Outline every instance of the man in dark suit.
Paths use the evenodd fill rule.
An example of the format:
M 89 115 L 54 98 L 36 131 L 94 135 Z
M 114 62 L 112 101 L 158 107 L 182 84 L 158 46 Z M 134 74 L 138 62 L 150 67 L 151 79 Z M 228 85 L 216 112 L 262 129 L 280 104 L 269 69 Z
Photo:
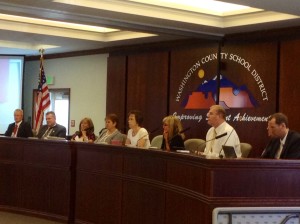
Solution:
M 16 109 L 14 112 L 14 123 L 9 124 L 8 128 L 5 133 L 5 136 L 18 137 L 23 137 L 27 138 L 28 137 L 32 137 L 33 135 L 32 131 L 31 126 L 28 122 L 23 121 L 23 110 L 19 109 Z
M 288 125 L 288 120 L 287 116 L 281 113 L 275 113 L 269 117 L 268 122 L 268 134 L 271 138 L 271 140 L 260 157 L 264 158 L 287 159 L 300 159 L 300 134 L 297 132 L 289 130 Z
M 46 113 L 46 119 L 47 125 L 43 125 L 40 129 L 37 136 L 38 138 L 47 139 L 48 136 L 58 137 L 65 138 L 66 136 L 66 128 L 63 126 L 56 123 L 56 116 L 54 112 L 52 111 L 50 111 Z

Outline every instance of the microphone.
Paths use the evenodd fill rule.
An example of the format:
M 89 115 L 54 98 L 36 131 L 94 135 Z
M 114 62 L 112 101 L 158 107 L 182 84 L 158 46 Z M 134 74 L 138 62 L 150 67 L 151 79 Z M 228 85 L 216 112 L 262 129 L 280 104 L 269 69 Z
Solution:
M 190 127 L 188 127 L 182 130 L 177 134 L 172 137 L 168 142 L 170 143 L 175 137 L 176 136 L 180 135 L 180 134 L 184 133 L 192 128 Z
M 159 127 L 158 127 L 154 129 L 148 132 L 148 133 L 137 140 L 137 145 L 138 143 L 141 139 L 142 139 L 147 136 L 149 136 L 149 135 L 154 133 L 160 129 Z
M 191 127 L 188 127 L 184 129 L 179 132 L 178 134 L 181 134 L 191 129 Z
M 219 135 L 218 135 L 213 138 L 201 143 L 201 144 L 197 146 L 197 151 L 196 152 L 198 151 L 199 147 L 203 145 L 203 144 L 207 144 L 206 143 L 214 140 L 217 139 L 221 138 L 227 135 L 227 132 L 226 132 L 224 133 L 223 133 Z M 198 153 L 194 153 L 197 154 L 198 154 Z
M 227 132 L 224 133 L 219 135 L 214 138 L 217 139 L 218 139 L 227 135 Z
M 106 128 L 102 128 L 99 132 L 99 136 L 101 136 L 102 133 L 105 129 L 106 131 Z
M 150 133 L 147 134 L 152 134 L 156 132 L 161 128 L 159 127 L 156 128 L 148 132 Z
M 228 137 L 223 145 L 227 145 L 226 144 L 234 129 L 232 129 Z M 221 158 L 221 159 L 225 156 L 221 155 L 222 150 L 223 152 L 223 147 L 221 147 L 221 149 L 219 153 L 219 158 Z M 227 134 L 227 133 L 226 132 L 226 134 Z

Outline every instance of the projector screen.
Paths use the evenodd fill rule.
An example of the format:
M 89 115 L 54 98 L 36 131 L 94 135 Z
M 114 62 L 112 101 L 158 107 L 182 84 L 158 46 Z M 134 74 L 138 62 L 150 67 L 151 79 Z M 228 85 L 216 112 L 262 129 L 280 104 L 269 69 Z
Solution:
M 15 109 L 21 108 L 22 104 L 22 97 L 23 77 L 23 73 L 24 57 L 18 56 L 0 56 L 0 134 L 4 134 L 9 124 L 14 122 L 13 114 Z

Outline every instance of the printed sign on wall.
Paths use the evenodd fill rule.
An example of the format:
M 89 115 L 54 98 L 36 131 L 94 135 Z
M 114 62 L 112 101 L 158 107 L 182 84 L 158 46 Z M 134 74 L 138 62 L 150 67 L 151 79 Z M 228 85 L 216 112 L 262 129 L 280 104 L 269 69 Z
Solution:
M 209 47 L 199 48 L 191 50 L 177 51 L 172 53 L 171 69 L 170 112 L 179 117 L 184 125 L 192 127 L 192 133 L 190 133 L 190 137 L 204 138 L 209 127 L 206 121 L 206 115 L 210 107 L 218 102 L 226 109 L 227 113 L 226 119 L 238 132 L 241 142 L 248 142 L 257 148 L 257 150 L 262 150 L 267 141 L 266 125 L 269 115 L 275 111 L 276 99 L 276 59 L 277 49 L 275 44 L 257 44 L 255 45 L 230 45 L 223 47 L 219 55 L 216 47 Z M 221 70 L 217 75 L 219 59 L 221 60 Z M 254 130 L 256 136 L 262 136 L 259 139 L 248 131 Z

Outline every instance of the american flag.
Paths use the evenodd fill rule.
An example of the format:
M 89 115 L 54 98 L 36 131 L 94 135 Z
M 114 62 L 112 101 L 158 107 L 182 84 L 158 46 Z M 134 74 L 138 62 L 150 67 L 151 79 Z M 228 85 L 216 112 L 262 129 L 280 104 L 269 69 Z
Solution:
M 33 127 L 37 134 L 38 132 L 40 127 L 41 127 L 43 120 L 44 115 L 44 111 L 50 106 L 50 96 L 46 80 L 46 77 L 44 72 L 43 61 L 43 54 L 41 54 L 40 61 L 40 68 L 39 77 L 37 94 L 36 99 L 34 119 L 34 123 Z

